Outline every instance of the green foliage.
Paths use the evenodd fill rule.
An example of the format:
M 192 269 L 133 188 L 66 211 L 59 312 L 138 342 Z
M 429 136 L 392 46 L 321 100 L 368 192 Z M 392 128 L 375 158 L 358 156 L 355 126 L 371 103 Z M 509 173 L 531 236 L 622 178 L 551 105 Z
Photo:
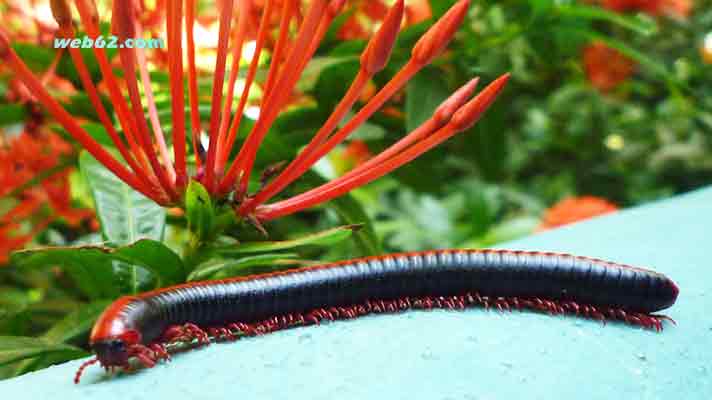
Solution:
M 121 245 L 131 243 L 142 238 L 154 239 L 160 241 L 163 237 L 165 226 L 165 210 L 151 200 L 133 190 L 113 174 L 86 152 L 82 152 L 80 156 L 80 164 L 82 172 L 91 189 L 92 194 L 101 225 L 104 238 L 113 245 Z
M 186 217 L 188 225 L 188 229 L 200 240 L 209 239 L 213 232 L 213 227 L 215 223 L 216 213 L 212 200 L 207 190 L 201 184 L 196 181 L 190 181 L 186 194 Z
M 61 354 L 65 357 L 70 358 L 82 357 L 88 353 L 74 346 L 54 343 L 45 339 L 28 337 L 0 336 L 0 366 L 4 366 L 25 359 L 56 354 Z

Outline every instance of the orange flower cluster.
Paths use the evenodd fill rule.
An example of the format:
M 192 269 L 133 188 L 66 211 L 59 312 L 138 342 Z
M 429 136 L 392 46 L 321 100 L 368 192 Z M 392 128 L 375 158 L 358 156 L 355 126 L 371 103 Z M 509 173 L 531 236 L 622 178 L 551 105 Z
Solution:
M 360 0 L 354 7 L 351 17 L 347 19 L 339 31 L 337 35 L 342 40 L 368 39 L 372 34 L 377 22 L 382 21 L 385 17 L 389 8 L 383 0 Z M 405 18 L 404 22 L 405 26 L 410 26 L 428 19 L 432 17 L 432 13 L 429 0 L 415 0 L 410 2 L 405 7 Z
M 563 200 L 546 210 L 537 231 L 542 231 L 551 229 L 587 219 L 605 214 L 614 212 L 618 210 L 617 206 L 605 199 L 593 196 L 583 196 L 579 197 L 571 197 Z
M 593 86 L 602 91 L 609 91 L 629 78 L 635 70 L 636 63 L 616 50 L 609 47 L 601 42 L 595 42 L 583 48 L 583 62 L 586 75 Z M 604 8 L 619 12 L 639 11 L 647 13 L 653 16 L 659 16 L 664 15 L 683 19 L 689 16 L 694 6 L 693 0 L 598 0 L 597 2 Z
M 86 209 L 77 209 L 72 206 L 69 182 L 69 176 L 72 171 L 71 167 L 61 168 L 63 159 L 72 155 L 74 149 L 57 135 L 49 132 L 24 130 L 17 138 L 6 141 L 0 135 L 0 197 L 7 200 L 10 209 L 0 217 L 0 265 L 7 263 L 9 252 L 22 247 L 40 233 L 52 222 L 59 218 L 72 227 L 79 226 L 82 222 L 93 218 L 93 211 Z
M 584 69 L 587 77 L 593 86 L 603 91 L 608 91 L 612 89 L 629 78 L 635 70 L 635 62 L 618 51 L 609 47 L 602 42 L 594 42 L 583 49 L 583 59 Z
M 641 11 L 654 16 L 666 15 L 681 18 L 685 18 L 689 16 L 694 5 L 692 0 L 602 0 L 602 7 L 620 12 L 633 11 Z

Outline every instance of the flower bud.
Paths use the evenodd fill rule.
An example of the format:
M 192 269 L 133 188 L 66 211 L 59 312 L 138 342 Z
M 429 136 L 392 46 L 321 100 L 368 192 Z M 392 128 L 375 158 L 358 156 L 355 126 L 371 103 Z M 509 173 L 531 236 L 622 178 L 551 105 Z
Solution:
M 479 77 L 475 77 L 456 91 L 438 106 L 433 115 L 433 118 L 437 125 L 440 126 L 447 124 L 450 120 L 455 112 L 471 97 L 479 81 Z
M 474 98 L 457 110 L 449 123 L 458 131 L 466 130 L 476 123 L 483 114 L 495 100 L 508 81 L 510 74 L 508 73 L 501 76 L 491 83 Z
M 68 4 L 66 0 L 51 0 L 50 5 L 51 11 L 54 18 L 61 29 L 65 29 L 72 26 L 72 22 L 71 11 Z
M 384 20 L 382 25 L 370 41 L 360 60 L 362 67 L 370 77 L 383 69 L 387 63 L 393 48 L 401 23 L 404 12 L 404 7 L 403 0 L 398 0 L 389 11 Z
M 470 0 L 461 0 L 452 7 L 421 37 L 413 48 L 412 53 L 412 59 L 423 65 L 427 64 L 444 51 L 466 16 L 470 4 Z

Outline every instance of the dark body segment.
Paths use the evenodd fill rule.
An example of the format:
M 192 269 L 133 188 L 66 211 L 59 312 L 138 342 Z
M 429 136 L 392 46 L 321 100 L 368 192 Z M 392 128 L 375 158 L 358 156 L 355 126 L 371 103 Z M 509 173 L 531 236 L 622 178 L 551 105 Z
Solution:
M 255 322 L 282 315 L 303 313 L 314 309 L 354 305 L 373 300 L 390 300 L 439 296 L 456 296 L 470 293 L 497 298 L 519 298 L 567 301 L 646 314 L 669 307 L 676 299 L 679 290 L 670 279 L 656 272 L 590 258 L 562 254 L 500 250 L 444 250 L 427 252 L 398 254 L 352 260 L 290 271 L 217 281 L 208 281 L 162 289 L 119 301 L 105 312 L 98 322 L 92 335 L 92 342 L 106 340 L 107 333 L 130 329 L 138 331 L 144 344 L 155 341 L 168 326 L 190 323 L 204 327 L 217 326 L 232 322 Z

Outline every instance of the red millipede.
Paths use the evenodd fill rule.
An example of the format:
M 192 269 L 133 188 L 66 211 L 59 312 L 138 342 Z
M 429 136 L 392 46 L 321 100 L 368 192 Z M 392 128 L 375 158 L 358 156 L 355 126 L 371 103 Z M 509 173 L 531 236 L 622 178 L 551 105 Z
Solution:
M 170 358 L 166 345 L 181 343 L 207 344 L 212 340 L 226 340 L 261 334 L 281 329 L 318 323 L 322 320 L 347 319 L 373 313 L 435 308 L 462 309 L 469 306 L 493 307 L 500 310 L 529 309 L 556 314 L 572 314 L 602 320 L 619 320 L 660 331 L 664 320 L 672 320 L 665 316 L 651 313 L 670 307 L 677 299 L 678 289 L 674 282 L 662 274 L 649 270 L 592 258 L 555 253 L 503 250 L 439 250 L 362 258 L 286 271 L 220 280 L 184 284 L 120 298 L 108 307 L 96 322 L 91 333 L 90 344 L 97 357 L 82 364 L 75 377 L 77 384 L 85 367 L 98 362 L 104 367 L 130 369 L 129 361 L 134 358 L 145 367 L 152 367 L 160 360 Z

